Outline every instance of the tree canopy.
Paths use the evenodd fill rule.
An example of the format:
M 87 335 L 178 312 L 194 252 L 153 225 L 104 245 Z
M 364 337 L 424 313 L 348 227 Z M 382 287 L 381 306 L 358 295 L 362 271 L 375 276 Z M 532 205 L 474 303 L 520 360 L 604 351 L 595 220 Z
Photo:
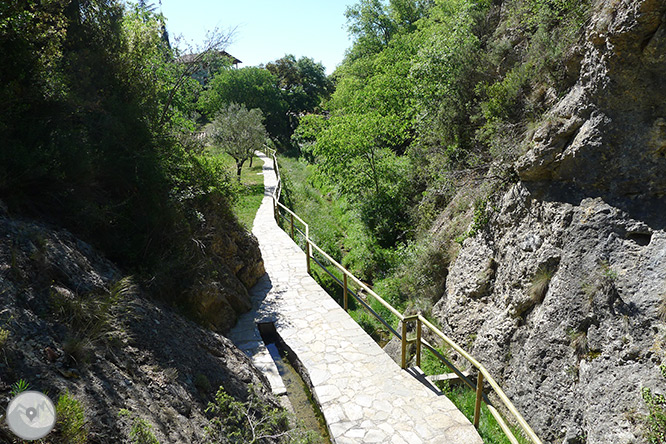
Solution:
M 453 0 L 360 0 L 346 10 L 348 31 L 354 42 L 332 77 L 337 87 L 318 115 L 302 119 L 293 137 L 315 166 L 318 179 L 334 189 L 350 206 L 349 211 L 358 214 L 368 238 L 386 248 L 393 248 L 407 238 L 404 227 L 411 224 L 424 226 L 451 197 L 451 180 L 470 174 L 481 174 L 495 164 L 507 177 L 511 177 L 510 166 L 517 152 L 515 139 L 526 130 L 526 122 L 538 117 L 546 107 L 539 90 L 561 88 L 567 77 L 564 72 L 563 49 L 574 42 L 584 22 L 586 3 L 527 1 L 503 3 L 503 23 L 510 23 L 512 34 L 504 27 L 499 27 L 491 1 Z M 515 48 L 508 40 L 522 42 Z M 371 212 L 369 202 L 376 202 Z M 386 218 L 379 224 L 379 214 Z
M 219 112 L 210 126 L 209 136 L 213 144 L 234 158 L 237 168 L 237 178 L 240 183 L 242 166 L 249 159 L 253 156 L 255 151 L 261 149 L 266 141 L 267 134 L 262 122 L 263 116 L 259 108 L 249 110 L 242 104 L 231 103 Z
M 195 126 L 193 116 L 199 84 L 187 75 L 186 67 L 176 62 L 180 55 L 170 44 L 164 30 L 165 18 L 140 5 L 128 5 L 118 0 L 7 0 L 0 8 L 0 49 L 4 57 L 0 69 L 0 197 L 11 211 L 49 220 L 67 228 L 105 252 L 108 257 L 125 267 L 135 267 L 168 280 L 175 279 L 167 293 L 176 292 L 197 276 L 204 267 L 193 270 L 191 240 L 202 227 L 200 215 L 215 207 L 223 213 L 230 195 L 227 177 L 213 160 L 205 156 L 190 135 Z M 225 34 L 218 34 L 216 41 L 221 47 L 209 46 L 208 50 L 219 50 L 228 39 Z

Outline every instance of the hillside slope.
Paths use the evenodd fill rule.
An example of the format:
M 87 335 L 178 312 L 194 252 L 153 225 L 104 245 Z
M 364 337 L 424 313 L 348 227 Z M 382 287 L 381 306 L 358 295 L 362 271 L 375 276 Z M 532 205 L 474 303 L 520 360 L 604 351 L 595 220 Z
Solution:
M 643 386 L 664 393 L 666 386 L 657 366 L 665 361 L 666 325 L 666 45 L 666 2 L 659 0 L 623 2 L 596 2 L 583 39 L 577 46 L 581 72 L 575 85 L 554 105 L 540 124 L 523 143 L 531 149 L 514 164 L 521 180 L 487 206 L 488 224 L 474 237 L 467 239 L 449 270 L 445 293 L 433 309 L 441 323 L 462 343 L 473 337 L 472 351 L 488 368 L 545 442 L 584 443 L 646 443 L 644 423 L 647 410 L 640 393 Z M 451 222 L 444 216 L 437 222 L 444 231 Z
M 184 318 L 162 303 L 150 298 L 98 252 L 66 231 L 30 221 L 9 218 L 0 202 L 0 335 L 0 402 L 5 407 L 11 398 L 12 386 L 21 380 L 28 382 L 31 389 L 48 393 L 54 401 L 67 392 L 83 406 L 88 434 L 85 442 L 98 443 L 128 442 L 131 429 L 139 420 L 148 421 L 160 442 L 202 442 L 211 415 L 204 412 L 220 386 L 237 399 L 246 400 L 251 383 L 256 387 L 262 403 L 275 408 L 278 404 L 267 389 L 267 383 L 245 355 L 226 338 Z M 218 293 L 218 309 L 233 294 L 238 302 L 247 290 L 237 291 L 233 285 L 211 283 L 210 296 Z M 0 423 L 0 442 L 16 442 L 3 419 Z M 62 429 L 57 427 L 49 442 L 64 442 Z M 235 313 L 224 315 L 224 322 L 233 322 Z M 128 409 L 129 415 L 120 415 L 120 409 Z M 227 252 L 234 250 L 226 244 Z

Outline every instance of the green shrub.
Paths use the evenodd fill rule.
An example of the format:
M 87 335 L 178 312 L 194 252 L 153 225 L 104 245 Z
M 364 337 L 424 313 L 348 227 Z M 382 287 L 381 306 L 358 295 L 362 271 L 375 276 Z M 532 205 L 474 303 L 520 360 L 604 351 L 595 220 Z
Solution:
M 133 444 L 159 444 L 159 440 L 154 436 L 152 425 L 142 418 L 138 417 L 133 417 L 132 424 L 129 433 L 130 442 Z M 119 413 L 120 416 L 131 418 L 134 416 L 126 409 L 121 409 Z
M 133 423 L 130 432 L 130 439 L 133 444 L 159 444 L 159 440 L 155 436 L 153 432 L 153 427 L 145 420 L 141 418 L 136 418 Z
M 10 334 L 11 333 L 7 330 L 2 328 L 0 328 L 0 349 L 3 349 L 6 344 L 7 344 Z
M 649 413 L 645 420 L 645 436 L 650 444 L 666 444 L 666 397 L 662 394 L 657 394 L 647 387 L 643 387 L 641 393 L 643 399 L 648 409 Z M 666 378 L 666 364 L 661 364 L 660 370 L 663 377 Z
M 56 406 L 56 429 L 62 438 L 63 442 L 67 444 L 82 444 L 86 443 L 88 434 L 83 407 L 79 401 L 75 399 L 66 391 L 58 400 Z
M 19 379 L 19 380 L 15 382 L 12 386 L 11 392 L 11 396 L 14 397 L 21 393 L 30 389 L 30 385 L 29 382 L 23 379 Z
M 300 443 L 305 444 L 318 442 L 318 437 L 312 432 L 297 428 L 289 429 L 290 423 L 290 417 L 286 410 L 269 405 L 260 399 L 255 390 L 254 386 L 250 383 L 247 401 L 239 401 L 227 394 L 223 387 L 219 388 L 215 398 L 215 403 L 211 402 L 206 410 L 212 417 L 205 429 L 207 443 L 214 444 L 230 443 L 249 444 L 264 442 L 270 438 L 282 443 Z

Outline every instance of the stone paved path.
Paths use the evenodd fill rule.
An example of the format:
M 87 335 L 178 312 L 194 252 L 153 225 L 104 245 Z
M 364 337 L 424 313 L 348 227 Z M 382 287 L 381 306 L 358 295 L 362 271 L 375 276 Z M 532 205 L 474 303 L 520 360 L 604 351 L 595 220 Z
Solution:
M 404 444 L 432 443 L 461 444 L 482 444 L 482 440 L 472 425 L 445 396 L 438 396 L 400 368 L 307 273 L 305 254 L 274 221 L 271 193 L 277 183 L 271 160 L 262 154 L 266 195 L 254 221 L 253 232 L 258 238 L 267 273 L 252 290 L 254 309 L 242 317 L 230 335 L 231 339 L 252 358 L 256 365 L 269 377 L 274 393 L 285 394 L 284 386 L 256 328 L 257 322 L 274 322 L 280 336 L 298 357 L 307 371 L 313 385 L 313 391 L 327 423 L 333 442 L 340 444 L 353 443 L 381 443 Z

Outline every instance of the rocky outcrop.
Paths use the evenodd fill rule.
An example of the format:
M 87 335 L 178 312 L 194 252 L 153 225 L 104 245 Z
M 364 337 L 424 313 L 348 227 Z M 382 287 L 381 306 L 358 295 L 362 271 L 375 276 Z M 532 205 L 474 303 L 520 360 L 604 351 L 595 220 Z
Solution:
M 665 228 L 663 215 L 666 209 L 666 95 L 666 4 L 661 0 L 642 0 L 621 3 L 597 2 L 592 20 L 587 29 L 585 41 L 578 50 L 584 54 L 579 81 L 547 115 L 544 123 L 535 133 L 530 142 L 532 148 L 516 165 L 521 179 L 542 198 L 575 203 L 586 197 L 598 197 L 659 229 Z
M 433 311 L 448 331 L 464 345 L 472 339 L 471 352 L 486 365 L 543 440 L 554 443 L 646 443 L 642 425 L 647 412 L 641 396 L 641 387 L 666 391 L 657 366 L 666 360 L 666 37 L 666 2 L 657 0 L 623 2 L 597 2 L 583 42 L 578 49 L 582 57 L 579 81 L 553 109 L 527 142 L 531 148 L 515 165 L 521 181 L 498 199 L 487 227 L 474 237 L 466 240 L 448 274 L 445 293 Z
M 47 392 L 55 400 L 66 391 L 83 406 L 89 432 L 87 442 L 96 443 L 128 442 L 132 422 L 140 418 L 149 423 L 160 442 L 204 442 L 204 426 L 211 424 L 205 411 L 220 385 L 236 399 L 246 399 L 249 383 L 254 384 L 263 403 L 277 408 L 264 377 L 253 366 L 248 358 L 226 338 L 180 316 L 170 308 L 147 297 L 113 265 L 88 245 L 64 230 L 56 230 L 36 223 L 9 219 L 0 203 L 0 371 L 0 404 L 7 406 L 12 385 L 21 379 L 27 381 L 32 389 Z M 1 420 L 0 442 L 17 442 Z M 232 300 L 233 290 L 219 286 L 214 291 L 224 292 Z M 129 410 L 129 416 L 118 414 L 121 409 Z
M 524 186 L 518 184 L 504 198 L 492 229 L 466 241 L 448 277 L 446 294 L 435 307 L 435 313 L 464 344 L 469 337 L 476 337 L 471 351 L 498 377 L 508 394 L 542 438 L 549 442 L 625 443 L 642 441 L 638 415 L 645 412 L 640 395 L 641 387 L 663 387 L 658 367 L 665 354 L 666 327 L 659 313 L 666 301 L 666 232 L 654 230 L 599 199 L 585 199 L 579 206 L 557 202 L 544 202 L 534 198 Z M 533 289 L 536 285 L 546 286 L 539 295 Z
M 248 291 L 265 273 L 263 261 L 257 239 L 241 227 L 232 216 L 210 207 L 206 212 L 201 245 L 208 266 L 212 269 L 216 280 L 197 283 L 189 290 L 189 302 L 196 311 L 203 324 L 216 331 L 226 333 L 235 325 L 239 315 L 248 311 L 252 307 Z

